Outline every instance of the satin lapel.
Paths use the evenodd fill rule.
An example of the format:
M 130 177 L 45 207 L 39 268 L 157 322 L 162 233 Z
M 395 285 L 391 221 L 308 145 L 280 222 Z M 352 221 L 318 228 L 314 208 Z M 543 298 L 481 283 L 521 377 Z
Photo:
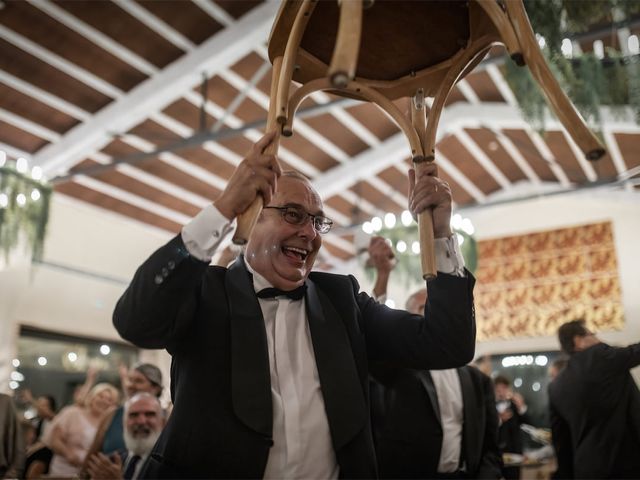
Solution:
M 430 372 L 425 370 L 417 372 L 418 375 L 427 393 L 439 424 L 442 426 L 441 421 L 441 417 L 438 400 L 437 394 Z
M 336 452 L 358 433 L 365 426 L 368 416 L 368 410 L 361 387 L 348 335 L 340 316 L 330 301 L 309 278 L 307 284 L 306 304 L 309 325 L 322 392 L 334 447 Z
M 233 409 L 240 420 L 254 430 L 268 437 L 272 437 L 272 423 L 273 417 L 267 340 L 263 316 L 255 293 L 250 274 L 246 269 L 242 256 L 228 269 L 225 282 L 229 307 L 230 326 L 231 336 L 230 341 L 231 363 L 231 389 Z
M 477 397 L 474 393 L 474 385 L 470 374 L 465 367 L 456 369 L 460 380 L 463 403 L 463 450 L 460 455 L 469 463 L 471 453 L 476 451 L 482 445 L 476 439 L 478 430 L 477 426 L 481 421 L 484 425 L 484 418 L 479 418 L 479 413 L 483 413 L 483 411 L 479 412 L 476 407 Z

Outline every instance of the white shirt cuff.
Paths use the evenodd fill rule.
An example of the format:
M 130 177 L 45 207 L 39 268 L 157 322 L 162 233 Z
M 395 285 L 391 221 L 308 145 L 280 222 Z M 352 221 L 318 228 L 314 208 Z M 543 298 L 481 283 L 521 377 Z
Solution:
M 375 295 L 372 291 L 372 297 L 377 303 L 381 304 L 385 304 L 385 303 L 387 299 L 387 294 L 385 293 L 379 296 L 375 296 Z
M 202 210 L 187 224 L 183 227 L 181 235 L 187 251 L 194 257 L 203 261 L 210 262 L 224 238 L 235 228 L 235 219 L 231 222 L 223 215 L 219 211 L 212 203 Z
M 435 239 L 434 246 L 437 271 L 462 277 L 465 277 L 465 264 L 455 233 L 449 237 Z

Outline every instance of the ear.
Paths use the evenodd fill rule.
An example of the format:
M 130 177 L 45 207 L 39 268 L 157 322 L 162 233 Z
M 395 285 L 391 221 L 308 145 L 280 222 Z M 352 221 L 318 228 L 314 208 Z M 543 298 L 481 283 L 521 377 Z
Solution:
M 584 349 L 584 337 L 579 335 L 574 335 L 573 338 L 573 350 L 576 352 L 580 351 Z

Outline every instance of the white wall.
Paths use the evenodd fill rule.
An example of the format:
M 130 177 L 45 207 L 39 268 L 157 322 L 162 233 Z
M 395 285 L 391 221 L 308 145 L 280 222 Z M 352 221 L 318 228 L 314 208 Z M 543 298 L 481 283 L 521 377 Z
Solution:
M 109 339 L 120 339 L 111 322 L 111 316 L 115 303 L 126 287 L 136 268 L 148 255 L 170 238 L 169 233 L 148 227 L 115 214 L 95 208 L 60 195 L 55 195 L 53 199 L 44 256 L 42 265 L 33 265 L 22 255 L 13 255 L 7 265 L 0 269 L 0 391 L 7 391 L 12 358 L 15 358 L 15 346 L 20 324 L 56 332 Z M 169 363 L 161 356 L 157 359 L 164 364 Z
M 640 341 L 640 195 L 632 192 L 615 192 L 599 190 L 590 190 L 568 195 L 558 195 L 488 208 L 469 209 L 462 214 L 471 219 L 476 229 L 476 238 L 480 240 L 547 230 L 606 221 L 612 221 L 625 317 L 625 327 L 621 332 L 605 332 L 600 336 L 604 341 L 625 345 Z M 559 345 L 555 336 L 539 338 L 526 338 L 480 342 L 476 349 L 476 354 L 558 349 Z

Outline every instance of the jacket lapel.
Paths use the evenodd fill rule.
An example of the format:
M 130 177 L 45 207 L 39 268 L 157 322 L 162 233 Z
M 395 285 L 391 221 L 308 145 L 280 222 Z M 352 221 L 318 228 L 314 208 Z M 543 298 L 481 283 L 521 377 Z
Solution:
M 439 424 L 442 426 L 441 415 L 439 407 L 438 399 L 436 390 L 430 373 L 426 370 L 418 372 L 419 377 L 427 393 Z
M 337 451 L 366 426 L 368 412 L 356 367 L 348 334 L 340 316 L 330 301 L 311 280 L 307 279 L 306 307 L 312 342 L 326 411 L 335 451 Z
M 228 270 L 225 281 L 229 308 L 230 327 L 231 377 L 232 402 L 234 411 L 240 420 L 252 429 L 267 437 L 272 437 L 272 422 L 273 418 L 268 350 L 264 320 L 254 289 L 250 274 L 246 269 L 243 258 L 239 257 Z
M 475 468 L 475 465 L 468 465 L 473 462 L 471 456 L 477 457 L 476 453 L 481 444 L 476 438 L 478 433 L 478 424 L 484 425 L 484 409 L 477 409 L 476 402 L 483 397 L 479 392 L 478 396 L 474 394 L 474 385 L 469 371 L 465 367 L 457 369 L 460 380 L 463 403 L 463 416 L 462 449 L 461 456 L 467 463 L 467 468 Z

